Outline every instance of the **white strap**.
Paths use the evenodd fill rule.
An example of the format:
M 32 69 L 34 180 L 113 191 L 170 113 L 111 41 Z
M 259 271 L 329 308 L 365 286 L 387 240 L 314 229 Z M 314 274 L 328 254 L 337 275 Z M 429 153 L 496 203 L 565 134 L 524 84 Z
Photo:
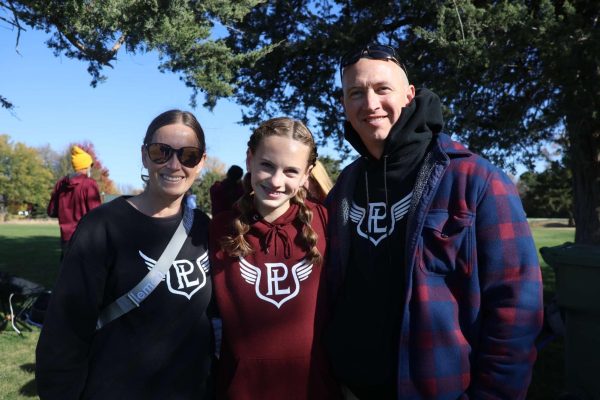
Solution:
M 189 231 L 193 222 L 193 211 L 185 206 L 183 217 L 170 241 L 153 268 L 148 273 L 134 288 L 110 304 L 101 311 L 96 326 L 96 330 L 98 330 L 108 323 L 116 319 L 139 306 L 160 283 L 165 276 L 179 252 L 187 237 L 187 231 Z

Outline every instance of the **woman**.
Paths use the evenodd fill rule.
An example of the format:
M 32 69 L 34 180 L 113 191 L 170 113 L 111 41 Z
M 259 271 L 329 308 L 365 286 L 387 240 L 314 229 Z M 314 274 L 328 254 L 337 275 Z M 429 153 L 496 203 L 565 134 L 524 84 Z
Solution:
M 172 109 L 156 117 L 148 127 L 141 150 L 142 162 L 148 172 L 146 189 L 138 196 L 118 198 L 93 210 L 81 220 L 65 254 L 37 348 L 36 377 L 40 399 L 206 399 L 210 397 L 209 375 L 213 342 L 209 320 L 206 313 L 211 296 L 212 286 L 208 275 L 207 248 L 208 217 L 198 210 L 192 211 L 184 207 L 185 194 L 201 171 L 205 158 L 205 143 L 203 131 L 195 117 L 190 113 Z M 114 308 L 115 300 L 135 287 L 158 264 L 165 264 L 168 270 L 142 301 L 135 301 L 140 305 L 119 316 L 107 316 L 106 310 Z M 185 241 L 174 249 L 173 262 L 158 261 L 184 217 L 186 222 L 182 237 Z
M 276 118 L 265 122 L 254 131 L 248 143 L 246 166 L 248 173 L 244 179 L 245 193 L 238 202 L 239 210 L 222 212 L 211 221 L 210 244 L 216 300 L 223 322 L 223 342 L 219 367 L 217 397 L 221 399 L 252 400 L 311 399 L 335 399 L 339 397 L 337 385 L 332 379 L 320 340 L 326 312 L 323 264 L 326 245 L 325 237 L 326 213 L 324 208 L 305 199 L 306 192 L 303 187 L 316 160 L 316 148 L 312 135 L 301 122 L 287 118 Z

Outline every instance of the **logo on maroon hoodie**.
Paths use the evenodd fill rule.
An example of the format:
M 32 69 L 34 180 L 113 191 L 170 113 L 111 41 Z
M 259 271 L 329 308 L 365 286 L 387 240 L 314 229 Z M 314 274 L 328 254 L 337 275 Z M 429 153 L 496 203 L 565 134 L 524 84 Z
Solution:
M 291 267 L 291 274 L 287 265 L 283 263 L 265 263 L 266 275 L 266 279 L 262 279 L 263 270 L 251 264 L 241 256 L 239 259 L 240 271 L 242 278 L 248 283 L 254 285 L 257 297 L 274 305 L 279 309 L 287 301 L 297 296 L 300 290 L 300 282 L 306 280 L 312 272 L 313 264 L 309 264 L 306 258 Z

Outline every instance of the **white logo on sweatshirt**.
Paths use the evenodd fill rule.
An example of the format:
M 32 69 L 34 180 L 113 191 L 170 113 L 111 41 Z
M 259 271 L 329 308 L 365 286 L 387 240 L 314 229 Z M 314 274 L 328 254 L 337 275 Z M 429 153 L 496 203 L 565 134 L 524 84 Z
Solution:
M 365 215 L 367 215 L 365 208 L 359 206 L 353 202 L 350 211 L 350 220 L 356 224 L 356 229 L 359 236 L 369 240 L 376 246 L 384 239 L 394 232 L 396 222 L 401 220 L 406 214 L 409 208 L 413 193 L 412 192 L 391 206 L 391 213 L 388 215 L 385 203 L 381 202 L 368 203 L 368 216 L 365 228 Z M 366 233 L 362 230 L 366 228 Z
M 189 299 L 198 291 L 207 284 L 207 275 L 209 271 L 209 263 L 208 252 L 206 252 L 196 259 L 195 263 L 185 259 L 172 261 L 173 262 L 167 273 L 166 280 L 168 289 L 171 293 L 184 296 Z M 142 258 L 150 271 L 156 265 L 156 261 L 139 251 Z
M 306 280 L 312 271 L 313 264 L 308 264 L 308 260 L 304 259 L 291 267 L 291 283 L 289 277 L 289 268 L 283 263 L 265 263 L 266 269 L 266 282 L 261 282 L 262 270 L 251 264 L 241 256 L 239 259 L 240 271 L 242 278 L 248 283 L 254 285 L 256 294 L 258 298 L 274 305 L 279 309 L 287 301 L 297 296 L 300 290 L 300 282 Z

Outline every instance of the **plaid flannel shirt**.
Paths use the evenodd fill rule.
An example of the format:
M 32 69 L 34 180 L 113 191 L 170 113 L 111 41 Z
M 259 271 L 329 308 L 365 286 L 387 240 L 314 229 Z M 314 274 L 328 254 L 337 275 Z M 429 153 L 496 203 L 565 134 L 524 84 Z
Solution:
M 531 379 L 531 370 L 536 357 L 535 340 L 541 328 L 543 311 L 541 274 L 535 245 L 515 186 L 502 171 L 442 133 L 436 137 L 437 143 L 426 157 L 418 177 L 407 227 L 406 258 L 406 288 L 399 347 L 398 399 L 524 399 Z M 343 171 L 328 198 L 330 217 L 329 285 L 334 297 L 343 282 L 349 251 L 349 211 L 357 178 L 363 173 L 361 160 L 357 160 Z

